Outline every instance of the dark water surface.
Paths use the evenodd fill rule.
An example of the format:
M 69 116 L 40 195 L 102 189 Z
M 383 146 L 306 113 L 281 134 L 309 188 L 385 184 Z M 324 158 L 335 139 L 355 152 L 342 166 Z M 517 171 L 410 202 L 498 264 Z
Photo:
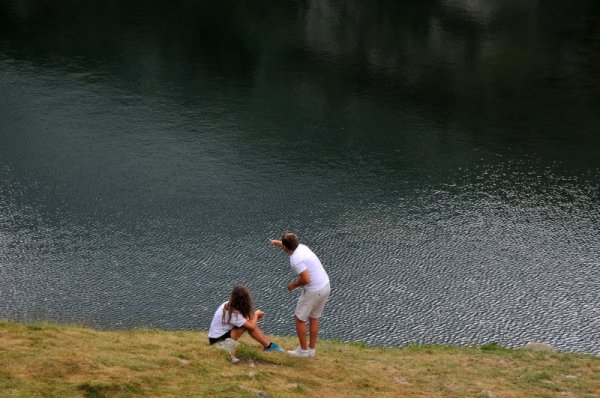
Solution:
M 19 321 L 48 320 L 109 328 L 156 327 L 170 329 L 206 329 L 215 308 L 225 299 L 235 281 L 248 284 L 259 307 L 268 312 L 263 324 L 268 333 L 292 335 L 295 296 L 285 289 L 293 277 L 286 254 L 268 246 L 267 239 L 293 229 L 320 256 L 332 279 L 333 293 L 322 323 L 322 337 L 387 345 L 426 343 L 472 344 L 495 341 L 511 347 L 532 341 L 547 342 L 563 350 L 600 354 L 600 3 L 596 1 L 417 1 L 413 4 L 391 1 L 97 1 L 7 0 L 0 2 L 0 317 Z

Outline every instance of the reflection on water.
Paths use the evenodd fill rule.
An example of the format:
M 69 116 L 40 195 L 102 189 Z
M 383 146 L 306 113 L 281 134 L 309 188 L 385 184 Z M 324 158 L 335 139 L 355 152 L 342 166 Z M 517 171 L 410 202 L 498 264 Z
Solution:
M 43 319 L 81 323 L 104 328 L 151 326 L 175 329 L 207 328 L 213 311 L 235 282 L 245 282 L 268 314 L 263 328 L 272 333 L 294 334 L 291 316 L 295 298 L 284 289 L 292 275 L 285 256 L 267 246 L 267 238 L 295 229 L 320 256 L 332 277 L 333 294 L 322 326 L 324 336 L 387 345 L 427 342 L 468 344 L 495 341 L 514 347 L 533 340 L 547 342 L 565 350 L 598 353 L 600 270 L 599 152 L 600 37 L 597 1 L 547 5 L 537 2 L 428 1 L 405 4 L 394 2 L 323 1 L 214 4 L 208 1 L 156 2 L 85 2 L 76 6 L 51 0 L 11 0 L 0 5 L 0 279 L 0 317 L 20 320 Z

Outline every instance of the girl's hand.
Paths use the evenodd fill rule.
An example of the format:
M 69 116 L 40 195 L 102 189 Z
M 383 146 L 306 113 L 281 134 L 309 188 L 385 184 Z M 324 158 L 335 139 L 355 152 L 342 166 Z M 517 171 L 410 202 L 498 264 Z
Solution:
M 264 317 L 265 313 L 264 311 L 260 310 L 256 310 L 255 312 L 257 320 L 261 320 Z

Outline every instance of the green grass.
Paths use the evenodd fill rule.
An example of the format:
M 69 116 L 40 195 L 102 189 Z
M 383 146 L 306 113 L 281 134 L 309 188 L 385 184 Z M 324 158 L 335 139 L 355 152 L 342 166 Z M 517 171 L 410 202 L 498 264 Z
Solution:
M 231 364 L 226 353 L 208 344 L 206 332 L 170 332 L 157 330 L 97 331 L 81 327 L 38 323 L 27 325 L 0 321 L 0 397 L 81 397 L 85 398 L 146 397 L 440 397 L 600 397 L 600 358 L 595 356 L 510 349 L 491 343 L 478 347 L 463 347 L 430 345 L 390 348 L 372 347 L 362 342 L 344 343 L 338 340 L 319 340 L 316 358 L 302 359 L 271 352 L 266 353 L 245 335 L 236 354 L 242 361 L 238 364 Z M 289 337 L 273 337 L 275 341 L 289 350 L 297 345 L 296 339 Z

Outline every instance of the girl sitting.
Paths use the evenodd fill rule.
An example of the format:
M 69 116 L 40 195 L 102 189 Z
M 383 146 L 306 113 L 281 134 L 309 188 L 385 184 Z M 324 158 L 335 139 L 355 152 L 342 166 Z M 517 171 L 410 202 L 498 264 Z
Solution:
M 247 330 L 249 335 L 263 346 L 265 351 L 284 352 L 284 350 L 275 343 L 269 341 L 258 326 L 258 321 L 263 318 L 264 312 L 260 310 L 254 310 L 253 307 L 252 299 L 247 288 L 239 284 L 234 286 L 229 300 L 220 305 L 213 316 L 208 335 L 210 345 L 218 343 L 219 348 L 225 349 L 231 356 L 232 362 L 237 362 L 240 360 L 234 356 L 235 347 L 239 344 L 237 341 Z

